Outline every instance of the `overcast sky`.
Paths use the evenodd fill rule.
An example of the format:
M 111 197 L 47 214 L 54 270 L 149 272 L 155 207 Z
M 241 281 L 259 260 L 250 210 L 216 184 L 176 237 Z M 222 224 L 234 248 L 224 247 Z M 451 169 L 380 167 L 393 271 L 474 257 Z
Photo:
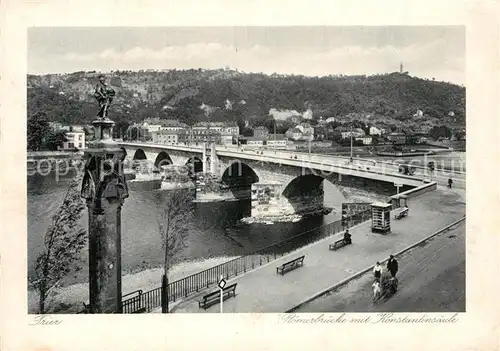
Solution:
M 256 72 L 312 75 L 345 74 L 375 74 L 397 71 L 401 61 L 410 75 L 461 84 L 465 84 L 465 27 L 405 27 L 382 27 L 166 27 L 162 28 L 144 27 L 100 28 L 96 27 L 80 28 L 30 28 L 28 34 L 28 73 L 36 74 L 53 73 L 66 73 L 84 70 L 95 70 L 105 72 L 112 70 L 224 68 L 228 67 L 246 72 Z

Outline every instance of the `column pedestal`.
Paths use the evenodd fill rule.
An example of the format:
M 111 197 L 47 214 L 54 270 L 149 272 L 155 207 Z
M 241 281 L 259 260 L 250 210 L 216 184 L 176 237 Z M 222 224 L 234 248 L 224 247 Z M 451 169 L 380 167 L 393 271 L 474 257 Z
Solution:
M 86 165 L 82 188 L 82 196 L 86 199 L 89 212 L 89 279 L 90 313 L 122 313 L 121 267 L 121 207 L 125 198 L 128 197 L 128 191 L 123 171 L 123 162 L 126 154 L 111 140 L 111 129 L 114 123 L 108 120 L 99 120 L 93 122 L 97 139 L 85 153 Z

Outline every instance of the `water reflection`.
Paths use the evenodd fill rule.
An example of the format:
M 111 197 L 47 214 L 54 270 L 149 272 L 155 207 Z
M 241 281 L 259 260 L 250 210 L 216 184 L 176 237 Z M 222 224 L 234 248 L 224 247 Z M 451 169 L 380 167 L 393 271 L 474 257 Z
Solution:
M 214 257 L 244 255 L 304 232 L 310 232 L 301 239 L 295 239 L 283 247 L 275 250 L 289 250 L 300 247 L 312 240 L 324 234 L 324 228 L 312 230 L 340 218 L 340 207 L 345 198 L 339 190 L 329 183 L 325 183 L 325 204 L 330 207 L 334 207 L 334 211 L 328 215 L 311 216 L 295 223 L 257 224 L 237 225 L 239 219 L 250 215 L 251 205 L 250 200 L 212 203 L 196 203 L 194 220 L 190 225 L 186 249 L 179 254 L 178 260 L 193 260 Z M 162 266 L 163 257 L 157 219 L 160 213 L 166 191 L 158 190 L 159 184 L 149 183 L 129 183 L 130 187 L 129 196 L 122 207 L 122 273 L 133 272 L 146 268 Z M 43 237 L 53 215 L 59 206 L 74 173 L 70 173 L 56 181 L 55 176 L 31 176 L 27 178 L 28 190 L 28 262 L 29 272 L 32 272 L 34 261 L 43 248 Z M 87 250 L 84 250 L 82 260 L 82 271 L 68 278 L 68 282 L 81 282 L 87 278 Z M 79 223 L 87 229 L 87 211 L 85 210 Z

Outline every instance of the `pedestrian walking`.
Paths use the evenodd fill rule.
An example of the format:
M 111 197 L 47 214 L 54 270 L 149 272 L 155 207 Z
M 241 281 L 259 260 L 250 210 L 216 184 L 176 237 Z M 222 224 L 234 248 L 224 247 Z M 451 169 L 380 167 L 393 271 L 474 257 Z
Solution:
M 452 185 L 453 181 L 451 177 L 448 179 L 448 187 L 451 188 L 452 188 Z
M 374 276 L 376 281 L 380 282 L 380 280 L 382 272 L 382 267 L 379 262 L 376 262 L 376 264 L 373 269 Z
M 395 259 L 393 255 L 390 255 L 390 257 L 387 263 L 387 268 L 389 272 L 390 272 L 392 277 L 395 277 L 398 270 L 398 263 L 396 259 Z

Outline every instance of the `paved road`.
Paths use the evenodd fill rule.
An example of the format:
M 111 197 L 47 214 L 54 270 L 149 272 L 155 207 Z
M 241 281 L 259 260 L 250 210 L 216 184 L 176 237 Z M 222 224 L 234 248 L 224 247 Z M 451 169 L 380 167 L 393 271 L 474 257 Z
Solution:
M 400 266 L 398 277 L 400 283 L 398 293 L 386 301 L 375 304 L 371 301 L 372 294 L 371 289 L 372 277 L 371 273 L 351 282 L 339 290 L 319 298 L 302 307 L 294 312 L 465 312 L 465 222 L 439 235 L 430 241 L 406 253 L 398 259 Z
M 401 175 L 398 164 L 407 161 L 383 159 L 385 160 L 371 159 L 370 157 L 362 158 L 355 158 L 353 163 L 351 164 L 346 157 L 320 154 L 310 154 L 285 151 L 278 151 L 276 154 L 272 151 L 266 150 L 261 152 L 263 156 L 278 157 L 285 159 L 289 159 L 291 155 L 296 155 L 298 160 L 318 162 L 327 165 L 347 167 L 352 167 L 356 170 L 369 170 L 386 174 Z M 447 185 L 450 174 L 454 182 L 454 186 L 461 189 L 465 189 L 465 173 L 458 173 L 445 170 L 436 170 L 431 177 L 426 167 L 416 167 L 414 176 L 418 178 L 425 178 L 437 181 L 439 185 Z M 251 155 L 255 155 L 255 150 L 247 150 L 242 152 Z M 418 166 L 419 162 L 412 162 L 412 166 Z

